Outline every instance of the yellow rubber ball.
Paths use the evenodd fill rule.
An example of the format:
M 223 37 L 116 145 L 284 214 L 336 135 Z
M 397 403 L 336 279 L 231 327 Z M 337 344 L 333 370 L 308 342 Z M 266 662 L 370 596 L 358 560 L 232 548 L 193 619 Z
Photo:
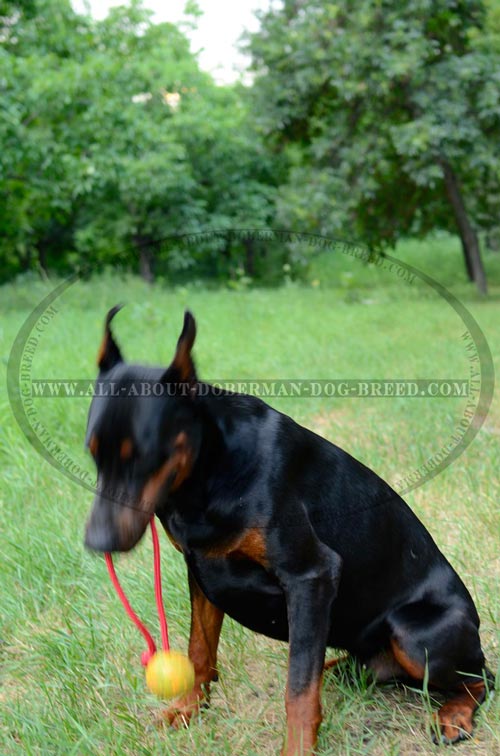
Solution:
M 162 699 L 169 699 L 178 697 L 192 690 L 194 686 L 195 676 L 194 668 L 190 659 L 179 651 L 157 651 L 146 666 L 146 683 L 150 691 Z

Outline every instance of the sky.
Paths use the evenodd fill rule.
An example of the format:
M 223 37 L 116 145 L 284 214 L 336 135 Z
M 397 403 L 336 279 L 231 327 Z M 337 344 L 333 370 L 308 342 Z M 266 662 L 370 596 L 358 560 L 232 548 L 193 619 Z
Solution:
M 218 83 L 227 83 L 235 80 L 249 61 L 236 50 L 237 41 L 244 30 L 252 31 L 258 29 L 258 22 L 254 14 L 257 9 L 266 10 L 271 4 L 271 0 L 198 0 L 198 4 L 204 15 L 198 20 L 198 28 L 188 33 L 191 43 L 191 47 L 194 52 L 200 51 L 199 60 L 201 67 L 211 73 Z M 154 12 L 156 21 L 168 21 L 176 23 L 182 19 L 186 0 L 143 0 L 143 5 Z M 105 17 L 109 8 L 115 5 L 126 4 L 121 0 L 73 0 L 73 5 L 79 13 L 87 8 L 96 19 Z

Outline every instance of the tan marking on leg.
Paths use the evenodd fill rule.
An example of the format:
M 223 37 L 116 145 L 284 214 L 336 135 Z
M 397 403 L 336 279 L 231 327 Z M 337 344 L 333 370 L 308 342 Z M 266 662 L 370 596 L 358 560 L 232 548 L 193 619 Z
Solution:
M 347 654 L 343 656 L 337 657 L 329 660 L 324 663 L 324 668 L 323 666 L 324 671 L 327 671 L 335 668 L 340 664 L 345 661 L 349 658 Z
M 395 657 L 392 649 L 386 649 L 373 656 L 373 657 L 366 662 L 366 666 L 373 674 L 378 682 L 386 682 L 392 679 L 404 676 L 405 670 Z
M 391 638 L 391 647 L 396 661 L 404 671 L 411 677 L 416 680 L 424 680 L 425 667 L 420 663 L 410 658 L 394 638 Z
M 441 733 L 447 741 L 454 742 L 465 737 L 471 737 L 473 730 L 473 716 L 475 711 L 485 698 L 486 692 L 486 688 L 483 681 L 479 681 L 472 683 L 463 683 L 460 688 L 460 691 L 442 706 L 434 717 L 439 725 Z
M 201 591 L 191 574 L 189 579 L 191 600 L 191 628 L 188 654 L 195 668 L 195 684 L 193 690 L 178 700 L 162 712 L 162 717 L 171 725 L 176 728 L 188 726 L 192 716 L 197 713 L 201 705 L 209 699 L 209 687 L 212 680 L 217 679 L 217 650 L 224 614 L 209 601 Z
M 317 680 L 313 681 L 306 690 L 295 696 L 290 695 L 287 689 L 286 698 L 287 726 L 287 736 L 284 748 L 282 752 L 283 756 L 312 756 L 317 742 L 317 735 L 322 719 L 320 695 L 322 675 Z

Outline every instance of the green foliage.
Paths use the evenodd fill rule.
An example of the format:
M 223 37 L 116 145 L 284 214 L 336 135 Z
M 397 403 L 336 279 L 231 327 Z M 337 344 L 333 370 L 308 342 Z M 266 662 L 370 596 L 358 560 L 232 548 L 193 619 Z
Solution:
M 157 245 L 158 239 L 203 228 L 228 228 L 237 225 L 266 225 L 273 213 L 274 159 L 266 153 L 248 112 L 243 90 L 217 87 L 209 75 L 201 71 L 185 37 L 173 24 L 154 24 L 139 3 L 112 9 L 100 23 L 76 14 L 67 0 L 40 0 L 30 5 L 9 4 L 1 24 L 6 43 L 0 57 L 0 79 L 3 98 L 0 138 L 3 147 L 0 157 L 0 226 L 4 232 L 0 250 L 7 274 L 39 264 L 44 268 L 115 264 L 140 269 L 146 277 L 152 277 L 154 264 L 167 271 L 188 269 L 202 260 L 220 260 L 220 250 L 202 249 L 195 255 Z M 246 254 L 241 244 L 226 249 L 226 268 L 240 264 Z M 196 17 L 196 5 L 186 10 Z
M 476 229 L 487 229 L 497 225 L 500 206 L 500 174 L 497 161 L 500 136 L 500 57 L 497 51 L 477 43 L 484 33 L 485 11 L 480 0 L 446 0 L 437 3 L 423 0 L 401 3 L 396 0 L 324 3 L 287 0 L 261 16 L 261 29 L 248 39 L 256 77 L 255 90 L 262 124 L 271 138 L 289 155 L 293 165 L 288 184 L 280 189 L 278 207 L 282 221 L 312 230 L 357 237 L 376 248 L 391 247 L 403 235 L 422 236 L 435 228 L 454 230 L 456 221 L 443 185 L 443 162 L 449 162 L 463 191 L 465 205 Z M 306 184 L 311 190 L 306 199 L 298 195 Z
M 496 157 L 500 133 L 500 5 L 498 0 L 455 0 L 398 2 L 394 0 L 326 3 L 287 0 L 262 15 L 262 29 L 249 40 L 256 76 L 254 87 L 218 86 L 201 70 L 182 30 L 195 26 L 201 11 L 194 0 L 187 3 L 182 24 L 155 24 L 138 0 L 125 7 L 113 8 L 102 22 L 76 13 L 69 0 L 0 0 L 0 280 L 30 269 L 65 271 L 76 268 L 113 266 L 140 272 L 148 281 L 158 276 L 179 281 L 209 277 L 228 280 L 234 288 L 246 287 L 257 280 L 273 283 L 305 277 L 311 252 L 292 244 L 266 244 L 231 233 L 231 229 L 276 227 L 363 241 L 376 251 L 392 246 L 402 237 L 421 237 L 436 229 L 456 232 L 458 212 L 495 247 L 500 206 L 500 173 Z M 174 239 L 185 234 L 209 230 L 226 231 L 225 236 L 204 237 L 196 248 Z M 442 174 L 448 165 L 464 209 L 453 206 Z M 464 249 L 469 243 L 460 229 Z

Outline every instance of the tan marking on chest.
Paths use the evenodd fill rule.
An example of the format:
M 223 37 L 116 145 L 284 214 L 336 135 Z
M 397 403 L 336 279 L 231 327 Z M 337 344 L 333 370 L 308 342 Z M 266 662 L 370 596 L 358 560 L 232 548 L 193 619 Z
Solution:
M 234 540 L 210 548 L 205 552 L 205 556 L 216 558 L 247 559 L 258 563 L 265 567 L 269 566 L 267 555 L 267 549 L 263 529 L 257 528 L 248 528 Z

